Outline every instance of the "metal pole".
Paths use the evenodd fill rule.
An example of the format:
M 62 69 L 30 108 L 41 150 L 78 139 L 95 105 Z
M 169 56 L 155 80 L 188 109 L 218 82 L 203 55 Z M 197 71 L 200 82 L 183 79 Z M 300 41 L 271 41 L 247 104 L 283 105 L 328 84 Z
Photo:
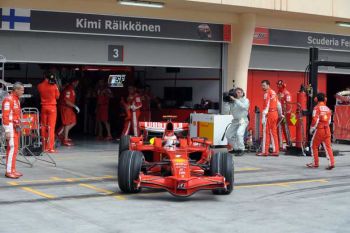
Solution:
M 309 72 L 309 84 L 311 85 L 312 89 L 312 94 L 309 96 L 308 101 L 308 110 L 307 125 L 307 129 L 308 129 L 311 123 L 312 117 L 312 111 L 315 105 L 314 101 L 314 97 L 317 95 L 318 81 L 318 63 L 317 65 L 319 51 L 318 48 L 310 48 L 309 53 L 310 57 L 309 64 L 310 67 Z M 309 133 L 308 137 L 310 140 L 311 136 Z
M 314 97 L 317 95 L 318 89 L 317 91 L 318 85 L 318 63 L 317 65 L 319 51 L 318 48 L 310 48 L 310 66 L 309 85 L 310 83 L 313 91 L 313 93 L 310 100 L 309 101 L 309 110 L 313 111 L 312 110 L 314 106 L 314 102 L 313 101 Z

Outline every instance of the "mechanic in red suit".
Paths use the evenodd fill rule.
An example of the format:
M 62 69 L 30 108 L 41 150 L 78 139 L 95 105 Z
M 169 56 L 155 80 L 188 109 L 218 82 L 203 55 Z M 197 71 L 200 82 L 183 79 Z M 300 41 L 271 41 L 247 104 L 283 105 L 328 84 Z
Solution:
M 16 161 L 18 150 L 19 139 L 21 130 L 20 126 L 21 110 L 19 98 L 23 95 L 24 91 L 24 87 L 22 83 L 16 82 L 13 86 L 13 91 L 8 95 L 4 99 L 2 103 L 2 122 L 5 133 L 7 147 L 6 156 L 6 171 L 5 176 L 9 178 L 16 179 L 24 175 L 16 170 Z
M 270 83 L 268 80 L 264 80 L 261 82 L 261 86 L 264 91 L 264 101 L 262 115 L 263 138 L 262 139 L 262 151 L 256 155 L 261 156 L 279 156 L 279 149 L 278 138 L 277 127 L 279 115 L 282 116 L 282 112 L 280 102 L 279 104 L 278 98 L 275 91 L 270 88 Z M 270 144 L 271 142 L 273 152 L 269 153 Z
M 140 95 L 136 92 L 136 88 L 133 86 L 129 86 L 128 89 L 128 94 L 129 92 L 126 102 L 122 97 L 121 103 L 124 107 L 127 113 L 128 114 L 125 115 L 130 116 L 125 118 L 124 123 L 124 128 L 122 134 L 123 135 L 129 135 L 130 131 L 132 130 L 134 136 L 139 136 L 140 134 L 139 128 L 138 124 L 141 111 L 142 103 Z
M 333 153 L 331 145 L 331 133 L 329 124 L 331 123 L 331 116 L 332 114 L 330 109 L 326 106 L 325 101 L 326 103 L 326 98 L 324 93 L 318 93 L 315 99 L 316 105 L 313 110 L 312 121 L 310 128 L 310 134 L 313 134 L 310 145 L 311 149 L 311 153 L 313 157 L 314 161 L 306 165 L 307 167 L 312 168 L 319 168 L 319 159 L 318 155 L 319 151 L 319 146 L 322 144 L 325 150 L 327 157 L 329 161 L 329 166 L 325 169 L 329 170 L 333 169 L 335 164 Z
M 283 80 L 279 80 L 277 83 L 278 91 L 277 93 L 278 99 L 281 104 L 282 109 L 282 113 L 285 117 L 285 119 L 283 120 L 287 121 L 283 124 L 281 124 L 277 127 L 282 127 L 280 128 L 282 129 L 277 131 L 283 133 L 284 138 L 286 139 L 287 143 L 290 143 L 290 141 L 288 141 L 288 135 L 287 137 L 286 127 L 290 127 L 288 125 L 288 123 L 291 117 L 292 109 L 292 104 L 291 106 L 292 98 L 290 93 L 286 88 L 286 84 Z M 280 147 L 282 147 L 283 141 L 280 142 Z
M 159 109 L 160 109 L 160 103 L 156 97 L 151 93 L 151 90 L 149 85 L 146 85 L 145 87 L 140 94 L 141 95 L 142 105 L 141 112 L 140 121 L 144 121 L 149 122 L 151 121 L 151 102 L 154 101 L 156 102 Z
M 56 104 L 60 94 L 58 88 L 56 84 L 56 78 L 54 74 L 47 71 L 44 75 L 44 80 L 39 84 L 37 88 L 39 92 L 41 100 L 41 117 L 40 115 L 41 122 L 41 134 L 43 138 L 43 150 L 50 153 L 54 153 L 55 151 L 54 147 L 55 141 L 55 131 L 57 115 L 57 108 Z
M 77 121 L 76 116 L 76 114 L 80 112 L 80 111 L 79 107 L 75 104 L 76 98 L 75 88 L 79 85 L 79 80 L 73 80 L 70 84 L 65 87 L 61 94 L 60 99 L 60 114 L 63 127 L 63 134 L 62 145 L 66 146 L 70 146 L 74 145 L 72 141 L 69 137 L 69 133 L 71 129 L 75 126 Z
M 110 128 L 109 119 L 109 101 L 113 96 L 111 91 L 107 86 L 106 82 L 105 81 L 101 79 L 98 83 L 98 87 L 96 92 L 97 96 L 96 120 L 97 121 L 98 133 L 98 137 L 96 138 L 100 140 L 103 139 L 103 125 L 104 123 L 107 132 L 107 136 L 104 140 L 112 140 L 111 132 Z

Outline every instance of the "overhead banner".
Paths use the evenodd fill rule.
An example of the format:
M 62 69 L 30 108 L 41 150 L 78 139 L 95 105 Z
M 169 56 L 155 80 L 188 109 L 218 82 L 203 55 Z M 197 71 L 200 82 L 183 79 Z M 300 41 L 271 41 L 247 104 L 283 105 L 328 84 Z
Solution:
M 231 42 L 231 29 L 230 25 L 217 24 L 194 22 L 185 22 L 179 21 L 128 17 L 90 14 L 42 11 L 23 9 L 16 9 L 0 8 L 0 24 L 1 30 L 39 31 L 54 32 L 78 33 L 111 35 L 158 38 L 171 39 L 194 40 L 217 42 Z
M 317 47 L 321 49 L 339 50 L 346 51 L 350 51 L 350 36 L 327 34 L 307 32 L 295 31 L 284 30 L 263 28 L 256 28 L 255 30 L 254 39 L 253 43 L 257 45 L 283 46 L 290 47 L 297 47 L 302 48 Z

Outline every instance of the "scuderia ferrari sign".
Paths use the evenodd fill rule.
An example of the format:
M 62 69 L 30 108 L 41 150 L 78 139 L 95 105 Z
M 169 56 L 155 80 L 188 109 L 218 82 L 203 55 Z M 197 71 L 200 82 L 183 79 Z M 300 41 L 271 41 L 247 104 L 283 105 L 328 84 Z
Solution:
M 256 45 L 267 45 L 274 46 L 291 47 L 302 48 L 317 47 L 321 49 L 335 50 L 344 51 L 350 51 L 350 36 L 344 35 L 338 35 L 319 33 L 298 31 L 294 31 L 277 29 L 259 28 L 255 29 L 254 39 L 253 43 Z
M 117 36 L 121 36 L 144 37 L 166 39 L 206 41 L 215 42 L 229 42 L 231 39 L 231 29 L 230 25 L 215 24 L 204 22 L 188 22 L 168 20 L 129 17 L 109 15 L 102 15 L 78 13 L 60 12 L 43 11 L 23 9 L 0 8 L 0 30 L 33 31 L 58 32 L 66 33 L 95 34 Z

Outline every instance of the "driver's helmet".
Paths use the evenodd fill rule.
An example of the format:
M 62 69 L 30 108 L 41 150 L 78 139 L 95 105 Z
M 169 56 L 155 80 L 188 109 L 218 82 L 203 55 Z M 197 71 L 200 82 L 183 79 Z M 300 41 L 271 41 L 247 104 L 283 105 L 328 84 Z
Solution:
M 174 132 L 172 123 L 170 122 L 168 122 L 166 126 L 166 128 L 164 132 L 163 139 L 165 143 L 164 147 L 165 146 L 167 147 L 176 145 L 177 138 Z
M 173 132 L 171 136 L 171 134 L 166 135 L 165 134 L 163 138 L 165 142 L 165 145 L 163 145 L 167 147 L 174 146 L 176 145 L 177 138 L 175 134 Z

